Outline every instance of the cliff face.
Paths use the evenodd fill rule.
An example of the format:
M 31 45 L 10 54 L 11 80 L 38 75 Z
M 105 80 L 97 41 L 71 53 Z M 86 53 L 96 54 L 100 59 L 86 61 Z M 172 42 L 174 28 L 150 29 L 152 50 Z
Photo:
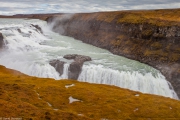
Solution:
M 177 14 L 180 14 L 180 9 L 174 10 L 166 10 L 144 11 L 134 11 L 112 12 L 93 13 L 69 14 L 51 17 L 47 18 L 47 22 L 52 25 L 54 31 L 61 34 L 73 37 L 86 43 L 91 44 L 98 47 L 106 49 L 115 54 L 119 55 L 145 63 L 150 65 L 160 70 L 165 77 L 170 81 L 178 95 L 180 98 L 180 20 Z

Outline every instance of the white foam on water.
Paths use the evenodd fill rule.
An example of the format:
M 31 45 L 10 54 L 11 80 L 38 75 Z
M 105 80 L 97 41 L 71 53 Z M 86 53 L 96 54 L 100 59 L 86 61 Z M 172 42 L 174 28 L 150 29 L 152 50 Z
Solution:
M 178 98 L 174 90 L 170 90 L 168 82 L 165 80 L 164 76 L 163 76 L 160 74 L 159 73 L 157 77 L 155 77 L 150 73 L 142 74 L 136 71 L 123 71 L 113 70 L 105 67 L 101 65 L 85 65 L 84 64 L 83 69 L 78 79 L 81 81 L 86 82 L 94 83 L 105 84 L 114 85 L 123 88 L 127 88 L 136 91 L 140 91 L 140 92 L 153 94 L 167 96 L 173 98 Z
M 68 72 L 69 64 L 67 62 L 65 65 L 64 63 L 63 74 L 61 75 L 61 79 L 68 79 Z M 73 85 L 74 85 L 74 84 L 73 83 Z M 70 85 L 70 87 L 71 87 L 71 86 Z

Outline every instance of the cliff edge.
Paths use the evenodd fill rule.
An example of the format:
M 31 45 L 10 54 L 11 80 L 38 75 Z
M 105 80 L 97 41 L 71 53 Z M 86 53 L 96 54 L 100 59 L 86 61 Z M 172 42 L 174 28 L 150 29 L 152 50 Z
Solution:
M 89 13 L 67 14 L 56 15 L 52 17 L 48 17 L 46 20 L 52 27 L 54 31 L 63 35 L 70 36 L 89 44 L 102 48 L 106 49 L 115 54 L 119 55 L 142 62 L 148 64 L 161 71 L 161 72 L 172 85 L 180 98 L 180 20 L 179 16 L 180 12 L 180 9 L 173 9 L 171 10 L 162 10 L 140 11 L 121 11 L 107 12 Z

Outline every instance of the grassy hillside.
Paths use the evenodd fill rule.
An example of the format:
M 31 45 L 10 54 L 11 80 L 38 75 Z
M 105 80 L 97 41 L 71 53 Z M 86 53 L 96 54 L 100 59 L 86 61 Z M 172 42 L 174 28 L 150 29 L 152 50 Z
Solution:
M 64 80 L 56 81 L 52 79 L 46 79 L 27 76 L 16 71 L 8 69 L 0 65 L 0 117 L 6 117 L 21 118 L 29 120 L 81 120 L 90 120 L 88 119 L 97 120 L 163 120 L 180 120 L 180 102 L 172 99 L 158 96 L 145 94 L 124 89 L 113 86 L 84 83 L 76 81 L 70 80 Z M 69 103 L 69 97 L 72 97 L 81 101 Z M 67 88 L 64 86 L 74 84 L 74 86 Z

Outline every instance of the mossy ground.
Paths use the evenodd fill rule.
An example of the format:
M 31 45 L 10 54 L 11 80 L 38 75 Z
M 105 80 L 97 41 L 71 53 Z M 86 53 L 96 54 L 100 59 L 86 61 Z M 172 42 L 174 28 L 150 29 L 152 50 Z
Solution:
M 21 118 L 29 120 L 81 120 L 91 119 L 94 120 L 159 120 L 180 120 L 180 102 L 172 99 L 154 95 L 144 94 L 137 92 L 119 88 L 114 86 L 92 84 L 80 82 L 72 80 L 61 80 L 57 81 L 52 79 L 39 78 L 27 76 L 16 71 L 8 69 L 0 65 L 0 117 L 7 117 Z M 70 104 L 69 101 L 70 96 L 81 101 L 78 102 L 74 102 Z M 64 86 L 74 84 L 75 86 L 67 88 Z M 52 105 L 53 106 L 49 106 L 48 103 Z
M 102 14 L 98 15 L 98 18 L 96 19 L 108 22 L 112 22 L 114 20 L 118 23 L 126 23 L 139 24 L 146 23 L 158 26 L 167 26 L 178 25 L 179 27 L 180 23 L 179 25 L 180 20 L 179 16 L 180 12 L 180 9 L 162 9 L 158 10 L 147 10 L 129 11 L 119 11 L 109 12 L 105 12 Z

